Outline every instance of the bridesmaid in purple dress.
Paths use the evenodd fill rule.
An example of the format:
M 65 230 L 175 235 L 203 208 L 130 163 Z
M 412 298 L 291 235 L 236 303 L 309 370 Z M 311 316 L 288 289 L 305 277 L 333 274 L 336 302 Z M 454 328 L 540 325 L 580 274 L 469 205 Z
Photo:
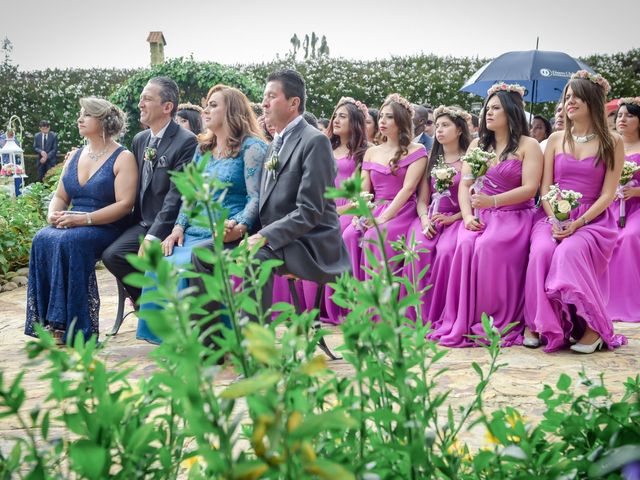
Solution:
M 407 234 L 408 229 L 417 216 L 416 207 L 416 189 L 424 173 L 427 161 L 427 153 L 423 146 L 411 142 L 413 109 L 410 103 L 398 94 L 392 94 L 387 97 L 380 110 L 379 125 L 382 143 L 368 149 L 364 158 L 362 167 L 363 191 L 373 192 L 376 205 L 373 214 L 380 229 L 386 233 L 385 251 L 387 259 L 395 256 L 390 243 Z M 369 224 L 364 225 L 364 232 L 357 228 L 355 221 L 345 229 L 343 237 L 352 261 L 353 273 L 356 278 L 365 279 L 365 270 L 373 267 L 367 260 L 362 248 L 370 249 L 378 259 L 382 261 L 382 256 L 376 245 L 378 232 Z M 398 265 L 389 266 L 395 271 Z
M 570 189 L 581 193 L 580 205 L 570 212 L 570 223 L 562 228 L 541 218 L 532 229 L 530 254 L 525 291 L 526 302 L 525 313 L 526 326 L 525 345 L 531 347 L 546 344 L 545 351 L 551 352 L 567 346 L 572 337 L 580 340 L 570 348 L 578 353 L 591 353 L 605 344 L 610 350 L 627 342 L 625 338 L 614 334 L 612 321 L 605 308 L 605 300 L 600 287 L 601 277 L 607 269 L 617 238 L 616 218 L 609 207 L 614 198 L 624 160 L 623 143 L 618 135 L 610 133 L 606 124 L 604 110 L 608 83 L 601 76 L 579 71 L 568 82 L 563 92 L 566 131 L 552 134 L 547 145 L 541 194 L 545 196 L 552 184 L 558 184 L 561 189 Z M 551 216 L 552 212 L 547 202 L 542 203 L 546 216 Z
M 503 84 L 491 88 L 485 102 L 478 140 L 474 140 L 469 149 L 479 146 L 484 150 L 494 152 L 498 161 L 489 167 L 481 192 L 471 195 L 469 190 L 474 180 L 468 178 L 471 172 L 469 165 L 465 163 L 462 170 L 463 178 L 459 190 L 459 200 L 464 226 L 458 230 L 457 243 L 451 266 L 445 304 L 438 326 L 433 335 L 442 345 L 456 347 L 473 346 L 477 343 L 468 336 L 472 335 L 485 336 L 480 318 L 484 312 L 493 318 L 493 325 L 501 331 L 514 322 L 516 326 L 503 336 L 502 346 L 521 344 L 523 325 L 523 292 L 529 245 L 529 237 L 533 214 L 533 198 L 539 186 L 542 170 L 542 154 L 538 143 L 528 136 L 528 126 L 523 108 L 523 87 Z M 478 209 L 479 218 L 475 217 L 472 209 Z
M 461 158 L 465 153 L 471 141 L 467 120 L 471 116 L 466 112 L 458 109 L 441 106 L 434 111 L 435 127 L 435 137 L 427 170 L 419 187 L 417 210 L 419 217 L 412 223 L 407 238 L 415 238 L 418 248 L 425 251 L 419 253 L 418 259 L 414 262 L 405 264 L 402 275 L 412 282 L 415 276 L 429 264 L 428 272 L 416 285 L 417 290 L 423 290 L 431 285 L 423 296 L 420 306 L 420 317 L 423 323 L 431 320 L 433 330 L 439 325 L 433 322 L 439 320 L 444 304 L 451 263 L 455 249 L 457 233 L 462 216 L 458 202 L 458 187 L 462 165 Z M 442 195 L 435 190 L 435 180 L 430 176 L 436 163 L 453 167 L 458 171 L 447 195 Z M 407 312 L 407 317 L 416 320 L 417 313 L 412 306 Z
M 625 228 L 618 228 L 618 239 L 609 265 L 607 290 L 610 294 L 606 306 L 608 314 L 614 321 L 635 322 L 640 322 L 640 298 L 637 294 L 637 287 L 640 283 L 640 230 L 640 171 L 637 171 L 630 182 L 619 190 L 625 201 Z M 616 122 L 616 129 L 622 136 L 625 153 L 625 160 L 640 165 L 640 97 L 620 99 Z M 620 214 L 620 198 L 611 207 L 617 220 Z
M 334 186 L 339 187 L 343 181 L 351 177 L 357 169 L 361 166 L 368 144 L 366 133 L 366 119 L 369 115 L 366 105 L 349 97 L 343 97 L 338 103 L 330 120 L 327 132 L 331 142 L 337 166 L 337 175 Z M 348 312 L 334 303 L 331 299 L 334 290 L 327 286 L 325 292 L 323 320 L 338 325 Z M 350 202 L 346 199 L 336 199 L 337 212 L 340 216 L 341 227 L 343 232 L 352 223 L 352 216 L 343 214 L 350 207 Z M 315 295 L 316 285 L 312 282 L 305 281 L 303 284 L 305 301 L 311 309 Z

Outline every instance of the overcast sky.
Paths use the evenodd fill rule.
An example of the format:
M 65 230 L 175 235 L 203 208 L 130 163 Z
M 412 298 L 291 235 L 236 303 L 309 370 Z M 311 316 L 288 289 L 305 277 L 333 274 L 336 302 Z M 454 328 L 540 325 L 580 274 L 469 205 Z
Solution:
M 367 59 L 422 53 L 441 55 L 494 57 L 506 51 L 535 49 L 536 37 L 540 36 L 540 49 L 564 51 L 574 56 L 620 52 L 640 47 L 637 21 L 640 17 L 640 0 L 578 1 L 549 0 L 523 1 L 455 0 L 426 1 L 408 0 L 224 0 L 86 0 L 82 1 L 60 0 L 37 1 L 25 0 L 0 0 L 0 38 L 7 36 L 13 44 L 13 62 L 23 70 L 75 67 L 141 67 L 149 64 L 149 47 L 145 40 L 149 31 L 162 30 L 167 42 L 166 57 L 193 56 L 197 60 L 209 60 L 227 64 L 267 61 L 290 50 L 289 40 L 295 32 L 300 37 L 313 31 L 327 37 L 332 57 Z

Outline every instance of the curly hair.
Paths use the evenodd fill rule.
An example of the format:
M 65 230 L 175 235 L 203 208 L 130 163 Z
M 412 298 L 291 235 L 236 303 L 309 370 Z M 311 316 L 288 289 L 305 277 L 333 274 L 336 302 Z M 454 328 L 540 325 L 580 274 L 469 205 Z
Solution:
M 392 174 L 396 175 L 400 158 L 408 154 L 408 148 L 412 141 L 413 126 L 411 109 L 404 104 L 410 105 L 408 102 L 397 94 L 390 94 L 379 109 L 381 115 L 384 108 L 388 106 L 391 108 L 394 121 L 398 130 L 398 149 L 389 162 Z M 381 135 L 381 143 L 387 142 L 386 136 Z M 400 103 L 397 99 L 401 99 Z
M 103 131 L 105 137 L 116 138 L 125 132 L 127 127 L 127 115 L 122 109 L 103 98 L 91 96 L 82 98 L 78 101 L 82 110 L 90 116 L 100 121 Z

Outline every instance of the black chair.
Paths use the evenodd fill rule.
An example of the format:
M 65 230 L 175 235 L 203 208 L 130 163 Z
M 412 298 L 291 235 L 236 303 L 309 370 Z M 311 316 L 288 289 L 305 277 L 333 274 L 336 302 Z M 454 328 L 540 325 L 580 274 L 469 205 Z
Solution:
M 131 314 L 135 312 L 135 310 L 130 311 L 125 314 L 124 312 L 126 299 L 129 297 L 124 286 L 120 280 L 116 279 L 117 286 L 118 290 L 118 304 L 116 317 L 114 326 L 111 332 L 106 335 L 109 336 L 116 336 L 125 318 Z
M 303 313 L 300 303 L 299 297 L 296 288 L 296 282 L 301 279 L 292 274 L 287 274 L 283 277 L 287 279 L 289 289 L 296 312 L 299 314 Z M 340 360 L 343 358 L 336 355 L 331 351 L 326 342 L 324 337 L 321 337 L 318 343 L 318 347 L 332 360 Z M 324 292 L 325 284 L 318 284 L 318 290 L 317 290 L 314 304 L 314 308 L 320 310 L 320 308 Z M 315 319 L 313 327 L 315 332 L 321 328 L 321 322 L 317 319 Z

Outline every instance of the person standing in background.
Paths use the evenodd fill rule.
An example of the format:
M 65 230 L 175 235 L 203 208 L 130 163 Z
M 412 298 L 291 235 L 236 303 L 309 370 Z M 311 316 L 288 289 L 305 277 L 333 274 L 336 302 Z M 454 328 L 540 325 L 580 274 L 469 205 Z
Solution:
M 55 132 L 50 131 L 50 123 L 46 120 L 41 120 L 39 124 L 40 132 L 35 135 L 34 140 L 34 150 L 38 156 L 37 173 L 38 177 L 38 181 L 41 181 L 48 170 L 53 167 L 56 163 L 58 144 L 57 136 Z

